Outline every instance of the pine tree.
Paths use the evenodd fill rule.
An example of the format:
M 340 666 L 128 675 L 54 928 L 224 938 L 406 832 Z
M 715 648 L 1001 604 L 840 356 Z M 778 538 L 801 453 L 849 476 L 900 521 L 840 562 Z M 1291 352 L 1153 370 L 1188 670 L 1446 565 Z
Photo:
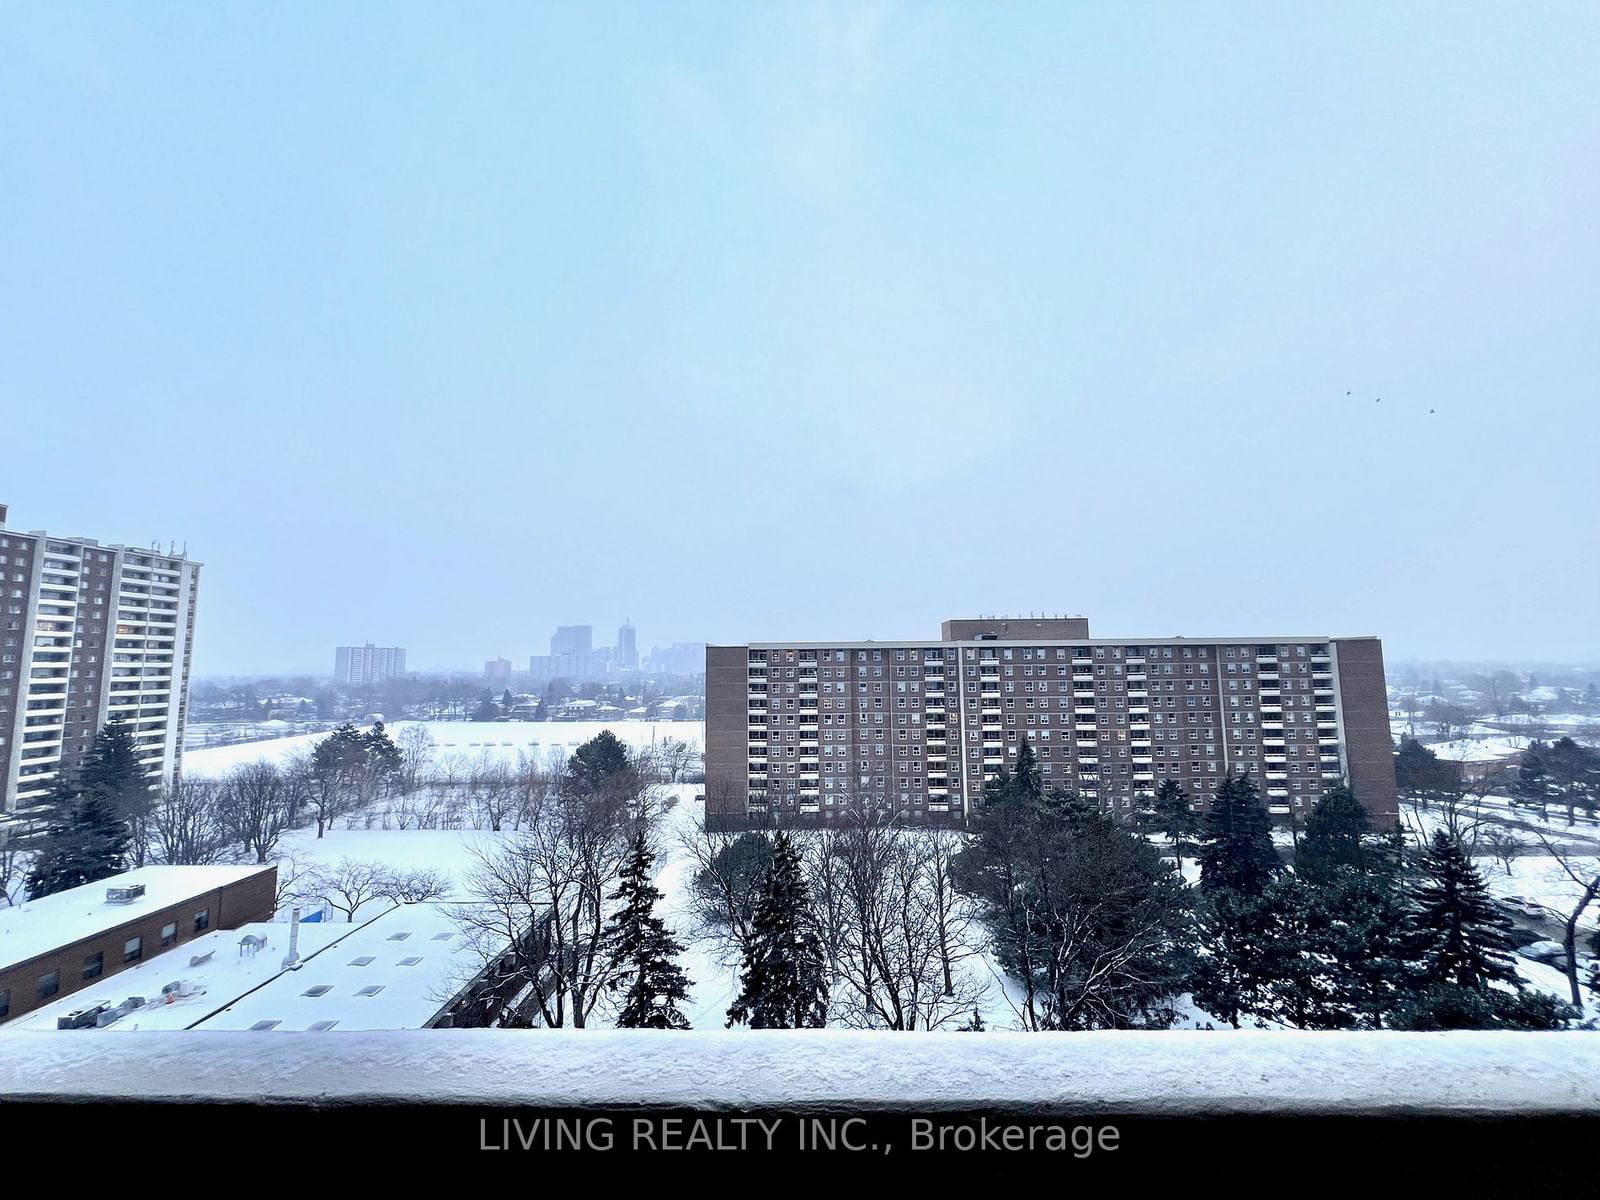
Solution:
M 627 748 L 609 729 L 604 731 L 580 746 L 569 759 L 568 776 L 579 794 L 593 794 L 599 792 L 611 781 L 627 773 L 632 766 Z
M 798 856 L 787 834 L 780 830 L 774 838 L 772 860 L 764 877 L 756 905 L 751 938 L 743 956 L 740 992 L 728 1012 L 727 1024 L 746 1023 L 753 1028 L 819 1028 L 825 1025 L 828 995 L 823 948 L 814 930 L 808 889 Z
M 1151 818 L 1155 828 L 1172 842 L 1178 872 L 1181 876 L 1183 863 L 1182 840 L 1199 832 L 1200 820 L 1193 810 L 1189 797 L 1177 780 L 1169 778 L 1161 780 L 1151 805 Z
M 614 914 L 605 933 L 607 945 L 620 972 L 610 986 L 615 990 L 626 989 L 624 1002 L 616 1022 L 619 1028 L 688 1029 L 691 1025 L 677 1004 L 687 998 L 691 982 L 675 960 L 684 949 L 653 910 L 663 894 L 653 884 L 654 857 L 641 830 L 637 835 L 621 874 L 618 889 L 609 899 L 623 901 L 623 907 Z
M 1219 784 L 1203 823 L 1200 853 L 1202 891 L 1228 890 L 1243 896 L 1259 896 L 1281 866 L 1272 842 L 1270 818 L 1256 786 L 1246 771 L 1238 775 L 1231 774 Z
M 364 768 L 378 778 L 387 778 L 399 772 L 403 763 L 402 752 L 388 734 L 384 722 L 378 719 L 361 738 Z
M 1427 982 L 1450 984 L 1481 990 L 1493 981 L 1521 985 L 1511 961 L 1510 922 L 1494 907 L 1484 882 L 1459 842 L 1440 829 L 1418 861 L 1421 878 L 1412 890 L 1413 910 L 1408 924 L 1416 958 Z

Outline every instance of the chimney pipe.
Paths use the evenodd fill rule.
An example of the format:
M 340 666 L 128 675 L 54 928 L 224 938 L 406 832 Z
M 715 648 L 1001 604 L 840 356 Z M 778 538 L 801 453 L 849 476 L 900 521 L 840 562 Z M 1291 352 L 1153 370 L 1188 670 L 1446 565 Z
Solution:
M 297 906 L 292 909 L 291 920 L 290 944 L 288 952 L 282 962 L 282 970 L 288 970 L 298 969 L 300 964 L 297 950 L 298 938 L 298 930 L 301 909 Z

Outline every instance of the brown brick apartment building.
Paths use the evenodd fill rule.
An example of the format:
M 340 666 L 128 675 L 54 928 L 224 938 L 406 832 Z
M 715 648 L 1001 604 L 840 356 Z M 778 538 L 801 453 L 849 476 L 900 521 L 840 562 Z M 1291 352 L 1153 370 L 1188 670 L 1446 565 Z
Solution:
M 1170 777 L 1201 801 L 1229 771 L 1251 770 L 1276 817 L 1304 816 L 1327 786 L 1346 779 L 1379 823 L 1394 823 L 1397 809 L 1381 645 L 1376 637 L 1280 636 L 1090 639 L 1086 618 L 947 620 L 938 641 L 761 643 L 707 647 L 706 801 L 708 826 L 727 829 L 770 822 L 823 823 L 857 803 L 895 807 L 915 818 L 934 822 L 963 820 L 981 797 L 984 782 L 1013 761 L 1024 737 L 1034 746 L 1045 786 L 1073 789 L 1115 811 L 1133 811 L 1139 798 Z
M 231 929 L 247 923 L 270 920 L 276 906 L 276 867 L 269 866 L 151 866 L 0 910 L 0 1022 L 5 1022 L 212 929 Z

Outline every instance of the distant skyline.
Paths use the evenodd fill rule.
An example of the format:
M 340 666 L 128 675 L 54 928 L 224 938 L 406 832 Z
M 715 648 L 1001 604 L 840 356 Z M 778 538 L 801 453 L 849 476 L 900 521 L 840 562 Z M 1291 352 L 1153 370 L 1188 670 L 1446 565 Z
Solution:
M 556 624 L 593 623 L 601 643 L 630 615 L 641 642 L 935 637 L 941 619 L 980 613 L 1082 612 L 1096 635 L 1381 634 L 1390 659 L 1600 660 L 1600 221 L 1600 8 L 1579 5 L 775 3 L 360 7 L 9 3 L 0 8 L 0 491 L 15 528 L 187 546 L 201 572 L 196 674 L 327 673 L 338 644 L 404 645 L 418 670 L 540 654 Z

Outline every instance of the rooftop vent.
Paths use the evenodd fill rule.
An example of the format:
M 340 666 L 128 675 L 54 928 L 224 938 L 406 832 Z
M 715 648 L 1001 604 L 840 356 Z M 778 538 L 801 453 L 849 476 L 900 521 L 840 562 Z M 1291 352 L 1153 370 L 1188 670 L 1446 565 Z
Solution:
M 127 886 L 115 887 L 108 887 L 106 894 L 106 903 L 120 905 L 130 904 L 146 894 L 146 886 L 141 884 Z

